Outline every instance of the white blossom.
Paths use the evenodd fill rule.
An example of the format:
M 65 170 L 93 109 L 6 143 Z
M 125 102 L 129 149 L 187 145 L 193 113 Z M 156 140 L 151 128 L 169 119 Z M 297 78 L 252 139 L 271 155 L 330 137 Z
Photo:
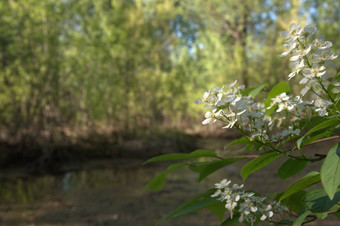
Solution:
M 303 30 L 301 28 L 300 24 L 296 25 L 297 24 L 293 23 L 290 26 L 290 27 L 289 31 L 285 31 L 281 33 L 281 37 L 282 36 L 287 39 L 286 42 L 288 43 L 292 43 L 296 41 L 301 35 Z
M 215 188 L 222 189 L 224 189 L 232 182 L 227 180 L 228 179 L 223 179 L 220 183 L 216 183 L 215 186 Z
M 302 87 L 300 93 L 303 97 L 311 90 L 318 95 L 318 98 L 329 95 L 326 90 L 330 85 L 337 86 L 332 89 L 332 93 L 340 93 L 340 88 L 337 88 L 338 85 L 334 85 L 339 82 L 335 78 L 336 73 L 333 72 L 336 67 L 332 62 L 334 60 L 338 57 L 337 53 L 332 52 L 331 48 L 333 44 L 329 41 L 325 41 L 323 37 L 317 37 L 311 42 L 309 42 L 309 37 L 314 34 L 317 29 L 310 25 L 302 28 L 299 25 L 291 24 L 289 31 L 282 32 L 282 36 L 287 39 L 284 45 L 288 50 L 281 54 L 281 56 L 291 55 L 290 58 L 292 71 L 288 76 L 289 80 L 300 73 L 302 77 L 299 83 Z M 319 113 L 320 116 L 325 116 L 328 114 L 327 110 L 327 106 L 322 107 L 315 105 L 315 111 Z M 282 111 L 290 106 L 281 104 L 278 111 Z
M 275 212 L 282 215 L 282 211 L 287 211 L 286 207 L 280 205 L 279 203 L 273 202 L 270 204 L 265 203 L 266 197 L 255 196 L 254 193 L 241 190 L 244 186 L 242 185 L 235 184 L 229 188 L 229 184 L 232 182 L 225 179 L 218 183 L 214 185 L 217 190 L 211 197 L 216 197 L 220 196 L 217 200 L 225 203 L 225 207 L 229 212 L 232 219 L 235 212 L 240 213 L 239 222 L 247 222 L 253 224 L 257 219 L 261 215 L 260 220 L 263 221 L 272 218 Z

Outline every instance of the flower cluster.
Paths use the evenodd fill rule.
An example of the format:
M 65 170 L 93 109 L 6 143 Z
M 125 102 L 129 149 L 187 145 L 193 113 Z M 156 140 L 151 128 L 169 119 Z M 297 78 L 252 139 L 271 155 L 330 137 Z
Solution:
M 260 217 L 260 221 L 268 220 L 274 216 L 274 212 L 282 215 L 283 211 L 287 211 L 286 207 L 280 205 L 280 203 L 273 202 L 269 204 L 265 204 L 266 197 L 260 197 L 251 192 L 242 191 L 243 185 L 234 184 L 233 186 L 229 186 L 231 182 L 224 178 L 220 183 L 215 183 L 216 192 L 210 197 L 219 197 L 218 200 L 226 203 L 225 207 L 230 213 L 230 217 L 232 218 L 234 213 L 236 212 L 240 213 L 239 222 L 247 222 L 252 224 Z
M 326 41 L 322 37 L 318 37 L 310 43 L 308 41 L 309 37 L 313 35 L 317 29 L 310 25 L 303 27 L 294 23 L 290 25 L 290 30 L 280 33 L 286 39 L 285 46 L 288 49 L 279 56 L 286 56 L 290 54 L 293 55 L 290 57 L 292 72 L 288 75 L 289 80 L 299 74 L 303 77 L 298 84 L 305 85 L 300 92 L 303 97 L 307 92 L 312 91 L 316 100 L 314 103 L 317 111 L 321 117 L 322 116 L 327 115 L 327 107 L 333 103 L 327 100 L 330 97 L 328 89 L 332 84 L 332 93 L 340 93 L 340 84 L 335 78 L 336 73 L 329 72 L 336 66 L 331 62 L 338 57 L 338 54 L 331 52 L 332 42 Z
M 211 91 L 205 92 L 201 100 L 196 100 L 195 103 L 200 104 L 205 104 L 204 108 L 210 108 L 205 114 L 205 120 L 201 123 L 205 125 L 214 123 L 218 120 L 226 124 L 223 128 L 231 128 L 235 127 L 248 134 L 251 140 L 258 138 L 263 141 L 277 142 L 290 135 L 294 136 L 299 134 L 301 130 L 294 130 L 291 128 L 278 133 L 272 133 L 273 127 L 278 127 L 285 118 L 283 117 L 272 117 L 267 115 L 265 106 L 263 103 L 255 102 L 251 96 L 244 96 L 242 93 L 244 87 L 236 87 L 236 81 L 231 84 L 215 88 Z M 306 113 L 306 109 L 310 108 L 311 102 L 303 102 L 299 96 L 292 99 L 284 93 L 272 99 L 272 104 L 267 109 L 271 108 L 274 106 L 278 105 L 277 113 L 286 110 L 298 117 L 303 117 Z
M 265 107 L 263 103 L 259 103 L 254 101 L 251 96 L 243 96 L 242 91 L 245 87 L 236 87 L 237 80 L 231 84 L 216 88 L 211 91 L 205 92 L 202 99 L 194 102 L 200 104 L 205 103 L 205 108 L 210 107 L 210 110 L 205 113 L 205 119 L 201 124 L 210 124 L 215 122 L 218 120 L 227 124 L 222 128 L 232 128 L 237 126 L 241 129 L 250 134 L 250 138 L 253 139 L 259 137 L 264 140 L 269 140 L 268 130 L 272 124 L 272 119 L 265 114 Z
M 288 95 L 284 92 L 274 98 L 271 98 L 272 102 L 270 106 L 266 109 L 269 109 L 275 106 L 278 106 L 278 109 L 275 111 L 278 112 L 287 111 L 294 116 L 298 117 L 296 118 L 301 118 L 306 117 L 306 114 L 310 113 L 314 108 L 314 104 L 313 106 L 314 101 L 303 101 L 301 97 L 296 95 L 293 99 L 293 97 Z

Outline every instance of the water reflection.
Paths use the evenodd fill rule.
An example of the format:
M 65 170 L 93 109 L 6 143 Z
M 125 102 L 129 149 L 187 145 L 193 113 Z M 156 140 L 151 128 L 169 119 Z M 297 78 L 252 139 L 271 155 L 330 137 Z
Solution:
M 73 173 L 72 172 L 69 172 L 65 173 L 65 174 L 62 180 L 62 186 L 63 190 L 70 190 L 68 189 L 72 188 L 72 182 L 71 184 L 70 179 Z
M 40 199 L 44 197 L 48 194 L 51 189 L 57 185 L 56 181 L 57 177 L 56 176 L 50 177 L 52 176 L 44 176 L 36 178 L 22 178 L 0 179 L 0 200 L 1 204 L 23 204 L 31 202 Z
M 159 192 L 146 192 L 142 194 L 142 189 L 157 172 L 161 172 L 167 166 L 163 165 L 145 167 L 131 167 L 125 166 L 121 168 L 107 167 L 111 163 L 106 161 L 106 167 L 96 168 L 66 173 L 58 175 L 24 176 L 0 179 L 0 219 L 4 225 L 33 224 L 72 224 L 127 225 L 135 225 L 137 221 L 144 225 L 151 225 L 158 219 L 191 196 L 210 186 L 197 186 L 197 176 L 186 169 L 180 170 L 170 175 L 163 190 Z M 214 222 L 214 217 L 204 214 L 206 221 Z M 177 225 L 172 223 L 163 225 Z M 142 162 L 136 164 L 141 166 Z

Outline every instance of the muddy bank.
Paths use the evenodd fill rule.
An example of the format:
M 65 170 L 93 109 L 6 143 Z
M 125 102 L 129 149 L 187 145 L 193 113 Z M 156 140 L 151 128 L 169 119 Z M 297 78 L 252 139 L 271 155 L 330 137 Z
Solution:
M 195 135 L 190 135 L 178 132 L 170 132 L 168 133 L 151 135 L 147 137 L 142 137 L 130 138 L 122 140 L 113 140 L 108 137 L 101 137 L 95 136 L 82 139 L 75 143 L 52 143 L 24 145 L 20 144 L 10 144 L 6 142 L 0 142 L 0 170 L 9 170 L 15 168 L 18 170 L 22 169 L 23 171 L 33 173 L 53 173 L 69 171 L 70 170 L 83 168 L 89 160 L 98 159 L 139 159 L 144 160 L 157 155 L 176 152 L 191 152 L 198 148 L 198 143 L 202 137 Z

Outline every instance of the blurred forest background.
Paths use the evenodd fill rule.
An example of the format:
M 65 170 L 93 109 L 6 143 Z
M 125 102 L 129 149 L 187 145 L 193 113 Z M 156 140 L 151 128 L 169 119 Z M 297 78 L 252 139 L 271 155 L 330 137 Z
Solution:
M 20 144 L 24 146 L 65 142 L 76 142 L 81 138 L 92 137 L 94 133 L 106 136 L 113 140 L 122 140 L 134 137 L 142 137 L 162 131 L 172 130 L 179 131 L 201 129 L 202 113 L 200 108 L 192 102 L 200 97 L 205 90 L 237 80 L 250 88 L 267 82 L 272 85 L 281 80 L 286 80 L 289 73 L 288 60 L 279 58 L 279 54 L 283 51 L 283 40 L 280 36 L 280 32 L 287 29 L 292 22 L 311 23 L 317 26 L 326 39 L 332 41 L 335 50 L 339 49 L 339 34 L 340 2 L 336 0 L 286 0 L 282 1 L 256 0 L 102 0 L 43 0 L 1 0 L 0 5 L 0 137 L 3 142 Z

